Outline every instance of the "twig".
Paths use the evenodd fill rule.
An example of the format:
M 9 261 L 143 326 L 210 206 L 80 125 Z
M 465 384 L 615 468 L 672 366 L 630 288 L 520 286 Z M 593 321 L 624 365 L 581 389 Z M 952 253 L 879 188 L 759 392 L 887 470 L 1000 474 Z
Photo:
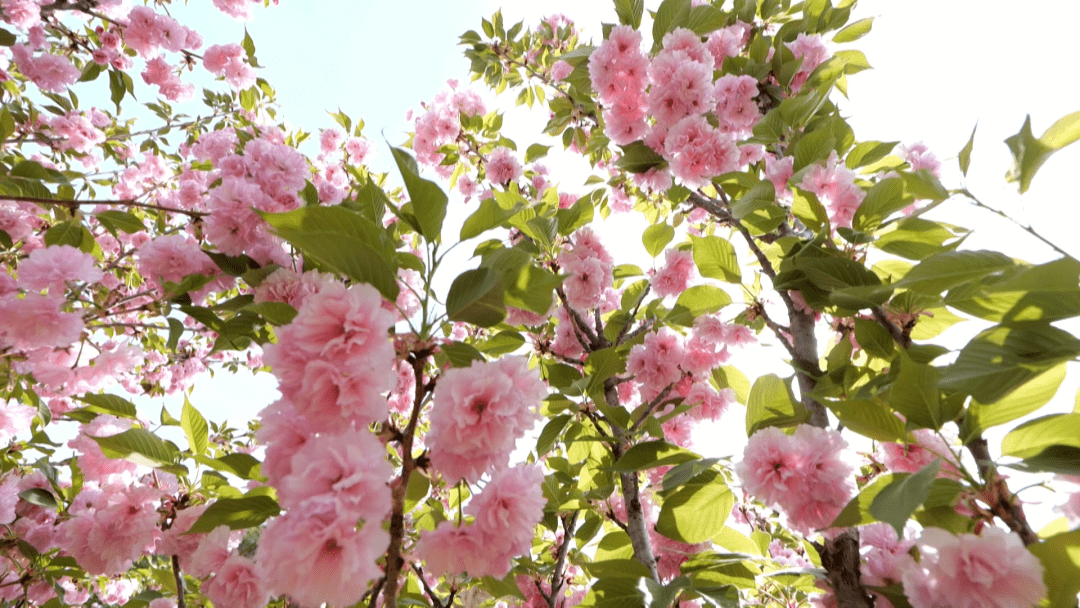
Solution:
M 548 601 L 549 608 L 556 608 L 557 598 L 561 595 L 561 591 L 564 583 L 564 575 L 563 571 L 570 541 L 572 541 L 578 515 L 579 511 L 573 511 L 572 513 L 562 518 L 564 533 L 563 541 L 559 548 L 552 577 L 551 592 Z
M 200 218 L 210 215 L 209 213 L 173 208 L 147 203 L 142 203 L 132 200 L 71 201 L 16 195 L 5 194 L 0 196 L 0 200 L 9 200 L 67 207 L 89 205 L 114 206 L 128 206 L 183 214 L 195 218 Z
M 1026 547 L 1038 543 L 1040 539 L 1027 520 L 1022 505 L 1010 491 L 1004 478 L 997 474 L 985 438 L 980 436 L 968 442 L 966 446 L 975 460 L 980 475 L 987 484 L 987 489 L 990 494 L 989 504 L 991 513 L 1000 519 L 1014 532 L 1019 535 Z
M 912 343 L 910 336 L 899 327 L 889 320 L 887 314 L 881 306 L 874 306 L 871 310 L 874 317 L 886 330 L 888 330 L 893 339 L 905 349 L 909 348 Z
M 963 194 L 968 197 L 969 201 L 976 206 L 995 214 L 1005 219 L 1031 235 L 1062 255 L 1071 259 L 1075 258 L 1055 244 L 1041 235 L 1029 225 L 1024 225 L 1004 212 L 984 204 L 968 191 L 964 189 Z
M 662 404 L 675 386 L 675 384 L 670 384 L 661 391 L 646 407 L 639 418 L 633 423 L 629 429 L 630 434 L 635 432 L 649 415 Z
M 180 569 L 179 557 L 175 554 L 171 556 L 171 561 L 174 579 L 177 591 L 177 608 L 186 608 L 186 604 L 184 586 L 183 576 Z

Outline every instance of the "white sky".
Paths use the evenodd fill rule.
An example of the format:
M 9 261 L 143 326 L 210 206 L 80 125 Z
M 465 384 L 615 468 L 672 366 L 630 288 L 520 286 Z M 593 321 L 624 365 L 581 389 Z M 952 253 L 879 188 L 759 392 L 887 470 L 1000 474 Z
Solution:
M 1076 192 L 1068 182 L 1080 164 L 1080 146 L 1063 151 L 1045 165 L 1024 198 L 1003 178 L 1010 161 L 1003 139 L 1017 132 L 1030 112 L 1036 137 L 1060 116 L 1080 109 L 1073 24 L 1080 22 L 1080 3 L 1070 0 L 1043 0 L 1027 3 L 997 0 L 864 0 L 854 18 L 877 16 L 872 33 L 849 46 L 864 51 L 874 69 L 849 78 L 850 100 L 840 103 L 859 140 L 925 142 L 943 161 L 942 180 L 948 188 L 961 184 L 955 158 L 978 120 L 979 129 L 966 186 L 988 203 L 1025 222 L 1079 258 L 1080 247 L 1074 234 L 1080 221 Z M 542 16 L 562 12 L 576 21 L 585 38 L 600 39 L 600 22 L 616 20 L 608 0 L 547 0 L 543 2 L 460 0 L 414 0 L 410 2 L 342 2 L 285 0 L 262 11 L 248 24 L 263 68 L 260 73 L 277 89 L 284 119 L 311 132 L 335 125 L 325 111 L 339 109 L 367 123 L 365 134 L 377 144 L 376 169 L 389 170 L 389 155 L 381 135 L 397 146 L 405 140 L 405 112 L 432 98 L 450 78 L 468 80 L 468 65 L 456 40 L 465 30 L 474 29 L 502 3 L 506 26 L 524 18 L 532 25 Z M 220 374 L 213 381 L 198 382 L 191 400 L 209 419 L 245 421 L 277 396 L 266 376 Z M 951 211 L 934 217 L 978 229 L 967 248 L 997 248 L 1028 261 L 1045 261 L 1056 256 L 1021 231 L 983 211 L 955 201 Z M 187 7 L 174 5 L 173 14 L 186 24 L 196 26 L 210 44 L 241 40 L 244 26 L 215 11 L 206 0 L 198 0 Z M 1070 410 L 1076 389 L 1076 364 L 1057 398 L 1060 410 Z M 744 431 L 738 412 L 725 423 L 734 438 Z M 759 368 L 783 375 L 791 373 L 782 366 L 767 369 L 763 361 Z M 556 175 L 552 178 L 571 191 L 577 186 Z M 169 400 L 172 413 L 179 414 L 179 402 Z M 547 111 L 536 109 L 542 125 Z M 659 1 L 648 1 L 647 8 L 655 9 Z

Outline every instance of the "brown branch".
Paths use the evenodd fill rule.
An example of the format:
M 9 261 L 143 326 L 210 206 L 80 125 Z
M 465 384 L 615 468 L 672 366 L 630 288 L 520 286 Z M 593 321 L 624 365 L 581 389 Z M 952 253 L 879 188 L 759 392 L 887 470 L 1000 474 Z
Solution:
M 979 436 L 965 444 L 975 460 L 980 475 L 985 482 L 989 496 L 987 500 L 991 513 L 999 518 L 1014 532 L 1018 535 L 1027 547 L 1040 541 L 1037 534 L 1031 527 L 1024 512 L 1022 505 L 1011 492 L 1004 478 L 997 474 L 995 465 L 989 453 L 987 442 L 983 437 Z
M 171 555 L 171 562 L 175 584 L 177 591 L 177 608 L 186 608 L 186 602 L 185 597 L 183 576 L 180 569 L 179 559 L 178 555 Z
M 649 415 L 661 405 L 675 386 L 675 384 L 670 384 L 661 391 L 646 407 L 639 418 L 633 423 L 629 429 L 629 433 L 633 433 L 639 429 L 641 425 Z
M 556 608 L 557 599 L 561 594 L 564 583 L 564 572 L 565 562 L 571 540 L 572 541 L 578 515 L 579 511 L 573 511 L 572 513 L 563 517 L 562 521 L 564 529 L 564 536 L 557 555 L 554 571 L 552 575 L 551 592 L 548 598 L 548 604 L 549 608 Z
M 188 215 L 193 218 L 199 218 L 211 215 L 208 213 L 160 206 L 148 203 L 142 203 L 132 200 L 117 200 L 83 201 L 51 199 L 18 195 L 0 194 L 0 200 L 8 200 L 69 207 L 87 205 L 120 206 L 128 206 Z
M 445 603 L 437 598 L 433 589 L 428 584 L 419 565 L 414 562 L 412 568 L 417 575 L 425 591 L 430 599 L 433 603 L 435 608 L 445 608 L 448 604 Z
M 627 514 L 627 518 L 625 530 L 630 537 L 634 558 L 646 567 L 653 581 L 660 582 L 656 560 L 649 540 L 647 527 L 640 497 L 638 474 L 634 472 L 619 473 L 622 495 Z M 617 424 L 612 424 L 611 429 L 618 442 L 612 445 L 612 453 L 615 460 L 621 457 L 629 442 L 627 434 Z M 616 385 L 610 378 L 605 381 L 605 399 L 611 407 L 620 407 Z
M 628 337 L 628 331 L 640 308 L 651 288 L 651 284 L 646 284 L 646 285 L 630 313 L 626 323 L 614 340 L 615 345 L 617 346 L 622 344 L 624 339 Z M 643 327 L 647 324 L 643 323 L 641 327 Z
M 386 582 L 383 594 L 383 606 L 396 606 L 402 562 L 401 551 L 404 534 L 404 503 L 410 475 L 417 465 L 412 455 L 413 442 L 416 428 L 426 397 L 433 387 L 431 383 L 424 384 L 423 379 L 425 363 L 433 351 L 430 347 L 411 353 L 408 360 L 414 370 L 415 390 L 414 402 L 409 421 L 405 429 L 400 443 L 401 447 L 402 472 L 392 489 L 392 509 L 389 530 L 391 536 L 386 556 Z
M 883 308 L 879 306 L 874 306 L 871 311 L 875 320 L 885 328 L 890 334 L 893 339 L 905 349 L 909 348 L 912 343 L 910 336 L 905 333 L 903 329 L 897 326 L 888 318 L 887 314 Z

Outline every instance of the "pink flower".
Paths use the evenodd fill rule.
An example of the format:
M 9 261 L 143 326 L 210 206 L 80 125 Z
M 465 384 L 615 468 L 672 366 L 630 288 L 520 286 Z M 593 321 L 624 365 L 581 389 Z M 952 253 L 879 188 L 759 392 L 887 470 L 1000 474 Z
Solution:
M 554 63 L 551 68 L 551 78 L 556 81 L 561 81 L 566 79 L 573 71 L 573 67 L 567 62 L 563 60 L 559 60 Z
M 430 417 L 431 425 L 427 439 L 433 465 L 449 483 L 464 478 L 472 484 L 484 473 L 506 463 L 517 439 L 530 429 L 537 419 L 534 409 L 547 394 L 547 388 L 535 370 L 528 370 L 527 359 L 512 355 L 489 363 L 474 361 L 470 367 L 449 369 L 439 378 Z
M 214 576 L 201 586 L 200 590 L 217 606 L 227 606 L 231 608 L 261 608 L 266 605 L 270 598 L 269 590 L 254 562 L 247 558 L 239 555 L 231 555 Z
M 474 517 L 474 525 L 486 538 L 485 546 L 505 556 L 509 571 L 509 557 L 528 554 L 531 547 L 534 526 L 541 521 L 546 501 L 542 495 L 543 471 L 536 465 L 519 465 L 493 473 L 490 480 L 479 495 L 473 497 L 465 509 L 465 513 Z M 505 572 L 494 576 L 505 576 Z
M 786 435 L 778 428 L 770 427 L 757 431 L 750 439 L 744 451 L 744 457 L 736 466 L 736 471 L 746 491 L 764 503 L 784 512 L 792 529 L 806 535 L 814 530 L 827 528 L 855 493 L 856 489 L 852 477 L 854 470 L 844 450 L 847 445 L 838 432 L 830 429 L 821 429 L 804 424 L 797 427 L 793 435 Z
M 809 75 L 822 63 L 828 58 L 829 54 L 820 36 L 816 35 L 808 36 L 801 32 L 794 41 L 786 44 L 796 58 L 802 58 L 803 62 L 793 78 L 791 84 L 792 91 L 798 91 L 806 81 Z
M 127 487 L 106 485 L 99 489 L 85 488 L 74 500 L 80 507 L 72 507 L 73 517 L 60 525 L 60 546 L 77 560 L 87 573 L 97 575 L 114 575 L 126 571 L 139 556 L 152 551 L 160 536 L 157 508 L 160 492 L 144 486 Z
M 514 156 L 513 151 L 504 147 L 499 147 L 492 151 L 488 158 L 486 169 L 488 180 L 494 183 L 505 185 L 512 181 L 516 181 L 522 174 L 522 168 L 520 164 Z
M 31 428 L 32 419 L 38 414 L 35 409 L 15 401 L 6 401 L 0 405 L 0 446 L 6 446 L 14 439 L 20 437 L 27 439 Z
M 31 349 L 45 346 L 58 347 L 65 347 L 80 339 L 83 330 L 85 326 L 81 317 L 75 313 L 61 312 L 60 308 L 64 303 L 63 297 L 51 294 L 44 296 L 31 293 L 22 299 L 11 293 L 0 297 L 0 317 L 6 321 L 0 328 L 0 345 L 7 345 L 19 349 Z
M 920 554 L 920 563 L 909 565 L 903 572 L 902 578 L 904 590 L 914 608 L 936 608 L 943 605 L 958 608 L 1030 608 L 1047 596 L 1047 589 L 1043 581 L 1044 568 L 1039 560 L 1026 549 L 1016 535 L 990 526 L 984 527 L 980 536 L 969 534 L 956 535 L 938 528 L 926 528 L 916 543 Z
M 627 359 L 627 370 L 641 385 L 642 399 L 652 399 L 667 387 L 678 382 L 682 376 L 681 364 L 685 356 L 684 346 L 679 335 L 667 328 L 662 328 L 658 332 L 646 334 L 643 343 L 632 347 Z
M 96 262 L 92 256 L 68 245 L 61 245 L 34 250 L 18 267 L 20 286 L 29 290 L 38 291 L 48 288 L 62 292 L 67 281 L 82 281 L 88 283 L 94 283 L 100 280 L 104 274 L 96 266 Z
M 827 210 L 833 227 L 850 227 L 855 212 L 865 197 L 865 192 L 854 183 L 855 173 L 839 162 L 837 154 L 833 150 L 825 166 L 815 165 L 805 172 L 799 187 L 816 195 Z
M 21 72 L 35 84 L 43 90 L 56 93 L 62 93 L 80 77 L 81 71 L 73 65 L 66 56 L 56 55 L 47 53 L 35 58 L 29 48 L 22 45 L 13 45 L 11 49 L 13 57 Z
M 679 295 L 686 290 L 695 274 L 695 267 L 692 252 L 688 250 L 668 249 L 665 253 L 665 265 L 653 274 L 650 280 L 653 290 L 658 296 L 665 297 Z
M 922 469 L 940 457 L 943 461 L 939 476 L 945 475 L 958 476 L 957 461 L 950 447 L 937 435 L 929 429 L 919 429 L 912 432 L 916 442 L 910 444 L 894 443 L 884 443 L 880 444 L 882 460 L 888 470 L 894 472 L 914 473 Z
M 466 573 L 476 577 L 493 574 L 494 568 L 487 565 L 487 558 L 491 555 L 484 546 L 484 537 L 473 527 L 468 526 L 456 527 L 452 521 L 442 521 L 435 530 L 422 533 L 414 549 L 416 556 L 425 562 L 426 571 L 439 576 Z
M 213 5 L 221 11 L 239 21 L 248 21 L 253 17 L 252 7 L 258 4 L 258 0 L 213 0 Z
M 698 188 L 708 183 L 711 178 L 738 169 L 740 158 L 739 151 L 731 137 L 710 126 L 704 116 L 692 115 L 681 120 L 670 129 L 664 144 L 664 156 L 671 164 L 671 171 L 674 176 L 680 178 L 687 187 Z
M 385 457 L 385 447 L 365 429 L 348 431 L 340 434 L 322 436 L 301 446 L 292 457 L 291 471 L 277 484 L 280 504 L 285 508 L 291 508 L 309 499 L 321 497 L 333 499 L 338 503 L 339 512 L 343 517 L 360 518 L 377 523 L 387 516 L 391 509 L 391 496 L 387 484 L 393 472 Z
M 205 577 L 219 571 L 227 561 L 235 548 L 239 545 L 241 532 L 232 532 L 226 525 L 219 525 L 208 534 L 188 535 L 188 537 L 197 537 L 198 542 L 195 550 L 191 552 L 186 562 L 186 571 L 197 577 Z
M 339 283 L 327 283 L 315 294 L 307 298 L 293 322 L 295 346 L 312 355 L 334 360 L 357 356 L 370 359 L 388 368 L 394 355 L 387 335 L 388 329 L 395 324 L 395 316 L 382 307 L 383 298 L 374 288 L 366 284 L 357 284 L 347 288 Z
M 213 45 L 206 50 L 203 57 L 204 67 L 213 74 L 224 77 L 227 82 L 235 89 L 240 90 L 248 88 L 255 83 L 255 76 L 251 66 L 245 62 L 246 54 L 243 48 L 237 43 L 225 45 Z
M 389 534 L 377 525 L 368 524 L 356 531 L 354 523 L 343 520 L 338 515 L 336 501 L 310 500 L 270 522 L 264 530 L 256 554 L 256 561 L 265 571 L 264 580 L 273 594 L 287 594 L 302 606 L 317 606 L 325 602 L 333 606 L 349 606 L 359 601 L 366 591 L 368 584 L 383 573 L 375 562 L 385 551 L 389 543 Z
M 201 274 L 211 276 L 217 274 L 218 270 L 212 259 L 202 251 L 198 244 L 185 235 L 176 234 L 159 237 L 137 248 L 138 269 L 144 278 L 157 281 L 162 285 L 166 282 L 179 283 L 185 277 L 192 274 Z

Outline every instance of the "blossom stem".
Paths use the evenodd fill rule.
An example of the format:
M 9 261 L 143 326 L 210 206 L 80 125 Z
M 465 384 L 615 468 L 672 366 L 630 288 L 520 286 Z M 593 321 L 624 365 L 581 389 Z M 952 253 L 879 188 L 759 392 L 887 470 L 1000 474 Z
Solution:
M 171 561 L 174 579 L 177 591 L 177 608 L 186 608 L 186 604 L 184 588 L 184 580 L 180 568 L 179 557 L 175 554 L 171 556 Z

